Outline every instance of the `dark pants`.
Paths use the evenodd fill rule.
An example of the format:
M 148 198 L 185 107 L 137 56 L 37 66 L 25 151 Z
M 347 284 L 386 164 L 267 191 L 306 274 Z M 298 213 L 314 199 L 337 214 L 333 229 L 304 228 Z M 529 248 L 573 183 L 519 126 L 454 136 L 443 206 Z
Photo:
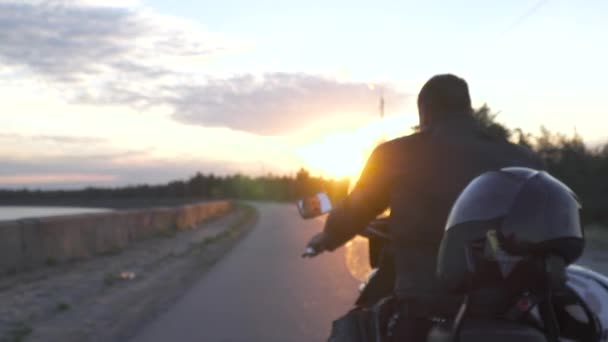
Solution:
M 433 322 L 427 319 L 417 318 L 403 318 L 398 320 L 395 326 L 392 330 L 392 335 L 388 340 L 388 342 L 427 342 L 427 336 L 433 324 Z

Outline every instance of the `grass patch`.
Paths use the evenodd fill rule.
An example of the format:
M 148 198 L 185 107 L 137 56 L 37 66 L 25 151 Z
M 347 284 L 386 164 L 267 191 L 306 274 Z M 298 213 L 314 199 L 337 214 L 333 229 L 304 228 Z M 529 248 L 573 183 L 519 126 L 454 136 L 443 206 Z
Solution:
M 28 325 L 26 323 L 20 322 L 14 328 L 9 331 L 10 336 L 10 340 L 14 342 L 21 342 L 29 335 L 33 332 L 33 329 Z
M 230 240 L 237 238 L 241 233 L 242 228 L 247 225 L 253 223 L 257 218 L 257 210 L 250 206 L 243 204 L 236 204 L 237 210 L 241 210 L 244 212 L 241 217 L 226 230 L 216 235 L 206 238 L 199 243 L 200 247 L 204 248 L 221 241 L 229 239 Z
M 62 312 L 67 311 L 71 309 L 71 306 L 68 304 L 63 302 L 59 302 L 56 307 L 57 311 Z

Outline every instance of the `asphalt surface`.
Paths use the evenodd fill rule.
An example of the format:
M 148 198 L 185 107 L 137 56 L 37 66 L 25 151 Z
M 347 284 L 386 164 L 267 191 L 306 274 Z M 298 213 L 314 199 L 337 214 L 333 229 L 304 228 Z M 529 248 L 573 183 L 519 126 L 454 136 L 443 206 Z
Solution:
M 313 259 L 304 259 L 300 257 L 309 238 L 322 229 L 323 219 L 302 220 L 298 215 L 295 206 L 278 204 L 255 204 L 260 214 L 257 226 L 205 275 L 170 309 L 148 324 L 133 338 L 131 342 L 179 341 L 216 342 L 273 342 L 326 341 L 328 336 L 332 321 L 350 309 L 357 295 L 358 282 L 350 275 L 345 263 L 344 248 L 332 253 L 325 253 Z M 608 275 L 608 265 L 604 250 L 589 249 L 578 263 Z
M 269 342 L 326 341 L 332 321 L 350 309 L 357 295 L 358 282 L 351 276 L 345 265 L 344 251 L 340 249 L 333 253 L 325 253 L 313 259 L 302 259 L 301 255 L 308 239 L 322 228 L 322 219 L 304 220 L 299 217 L 295 206 L 276 204 L 255 204 L 261 214 L 256 228 L 248 235 L 226 256 L 220 261 L 171 308 L 145 327 L 133 338 L 132 342 L 177 341 L 240 342 L 260 341 Z

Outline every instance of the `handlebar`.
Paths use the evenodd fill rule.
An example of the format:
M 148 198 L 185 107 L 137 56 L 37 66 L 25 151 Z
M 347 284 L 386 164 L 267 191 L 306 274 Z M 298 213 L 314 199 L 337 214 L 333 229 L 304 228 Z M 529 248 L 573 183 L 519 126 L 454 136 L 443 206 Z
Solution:
M 310 247 L 306 247 L 305 251 L 302 255 L 302 258 L 310 258 L 315 256 L 319 254 L 320 253 L 313 248 L 309 246 Z
M 363 232 L 358 235 L 368 238 L 380 238 L 384 240 L 391 240 L 388 230 L 389 230 L 388 223 L 388 218 L 379 218 L 374 220 L 367 225 Z M 303 258 L 311 258 L 316 256 L 321 253 L 308 245 L 304 252 L 301 256 Z

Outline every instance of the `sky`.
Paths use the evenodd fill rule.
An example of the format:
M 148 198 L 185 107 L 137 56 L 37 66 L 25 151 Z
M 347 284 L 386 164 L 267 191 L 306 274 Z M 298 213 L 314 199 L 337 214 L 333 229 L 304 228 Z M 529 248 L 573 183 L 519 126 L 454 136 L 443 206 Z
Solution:
M 603 99 L 608 70 L 608 44 L 603 44 L 608 33 L 608 2 L 600 0 L 490 1 L 474 0 L 446 1 L 309 1 L 61 0 L 0 0 L 0 175 L 0 187 L 61 188 L 156 183 L 185 178 L 197 173 L 292 174 L 302 166 L 324 177 L 355 176 L 376 142 L 407 134 L 417 122 L 416 94 L 425 81 L 437 73 L 453 73 L 467 79 L 475 106 L 487 103 L 505 125 L 536 133 L 542 125 L 554 131 L 570 134 L 578 132 L 590 146 L 606 141 L 608 105 Z M 385 98 L 385 118 L 379 117 L 379 97 Z

